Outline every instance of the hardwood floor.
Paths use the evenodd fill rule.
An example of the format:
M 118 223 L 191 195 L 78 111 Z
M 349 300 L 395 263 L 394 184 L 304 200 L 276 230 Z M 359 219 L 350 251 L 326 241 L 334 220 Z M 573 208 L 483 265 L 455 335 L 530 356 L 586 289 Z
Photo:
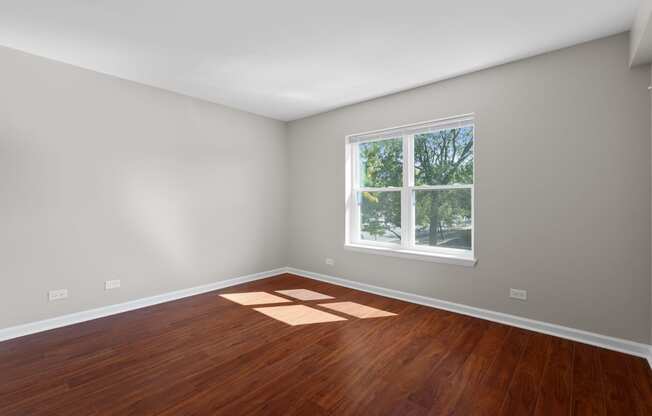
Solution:
M 525 415 L 652 415 L 652 371 L 643 359 L 537 333 L 289 275 L 285 275 L 0 343 L 0 415 L 330 415 L 442 415 L 446 414 Z M 275 305 L 305 305 L 347 320 L 304 325 L 290 326 L 253 309 L 257 306 L 236 304 L 218 294 L 263 291 L 293 301 Z M 316 304 L 352 301 L 398 315 L 361 319 Z M 336 299 L 300 301 L 273 291 L 287 289 L 310 289 Z

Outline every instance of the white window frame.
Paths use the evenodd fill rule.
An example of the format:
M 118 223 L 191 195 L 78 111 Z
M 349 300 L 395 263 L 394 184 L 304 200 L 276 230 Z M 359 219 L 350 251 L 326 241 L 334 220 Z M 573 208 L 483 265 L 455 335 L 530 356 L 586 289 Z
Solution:
M 469 266 L 475 266 L 476 239 L 475 218 L 476 206 L 475 189 L 476 155 L 475 146 L 477 133 L 474 114 L 466 114 L 458 116 L 349 135 L 345 139 L 345 175 L 346 179 L 345 190 L 345 249 L 367 253 Z M 436 131 L 460 127 L 473 126 L 473 184 L 455 185 L 414 186 L 414 136 L 425 131 Z M 471 189 L 471 250 L 415 245 L 415 190 L 439 190 L 441 189 Z M 403 151 L 403 182 L 401 187 L 372 188 L 359 186 L 358 144 L 361 143 L 402 137 Z M 360 207 L 356 197 L 359 192 L 401 192 L 401 244 L 364 240 L 360 239 Z

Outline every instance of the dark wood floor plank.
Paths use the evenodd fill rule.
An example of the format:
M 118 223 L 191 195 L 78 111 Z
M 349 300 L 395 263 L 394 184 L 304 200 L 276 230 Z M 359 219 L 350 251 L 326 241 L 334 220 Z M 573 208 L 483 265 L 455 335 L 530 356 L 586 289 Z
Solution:
M 649 399 L 652 397 L 652 371 L 647 361 L 642 358 L 630 356 L 626 356 L 629 372 L 629 378 L 633 386 L 632 394 L 634 397 L 634 402 L 639 415 L 652 415 L 652 400 Z
M 599 349 L 595 347 L 579 343 L 575 345 L 575 355 L 573 367 L 572 408 L 572 414 L 576 416 L 587 416 L 592 415 L 599 416 L 606 415 L 605 397 L 601 377 L 599 355 Z
M 558 338 L 552 338 L 548 358 L 541 386 L 541 390 L 536 405 L 534 414 L 540 416 L 549 415 L 566 414 L 570 414 L 571 404 L 574 346 L 574 342 Z
M 452 343 L 445 356 L 437 365 L 432 368 L 429 375 L 416 392 L 412 393 L 409 397 L 411 401 L 425 408 L 431 408 L 444 392 L 446 387 L 466 360 L 471 352 L 476 346 L 487 327 L 487 322 L 479 321 L 473 321 L 456 340 Z
M 631 381 L 628 377 L 628 370 L 627 357 L 623 354 L 617 352 L 605 350 L 600 350 L 599 356 L 601 367 L 601 377 L 605 394 L 606 409 L 608 415 L 621 414 L 633 415 L 637 414 L 634 402 L 633 385 Z
M 8 415 L 121 415 L 350 415 L 529 414 L 535 411 L 541 414 L 650 414 L 652 403 L 652 375 L 644 360 L 503 325 L 285 274 L 275 277 L 0 343 L 0 415 Z M 336 301 L 352 301 L 398 314 L 389 318 L 360 319 L 331 311 L 347 320 L 313 325 L 291 326 L 218 296 L 222 293 L 292 289 L 306 288 L 333 296 Z M 292 300 L 291 304 L 301 304 L 328 311 L 317 306 L 318 302 Z
M 545 367 L 549 357 L 549 353 L 552 337 L 542 334 L 532 334 L 522 358 L 517 368 L 500 411 L 500 415 L 529 415 L 533 413 L 541 387 L 543 374 Z
M 533 333 L 517 328 L 511 328 L 509 334 L 498 355 L 478 384 L 465 389 L 458 402 L 452 414 L 466 415 L 470 414 L 479 415 L 494 415 L 498 414 L 517 367 L 520 362 L 530 337 Z
M 462 366 L 448 382 L 448 383 L 442 386 L 435 397 L 434 402 L 430 407 L 429 414 L 433 415 L 450 414 L 455 408 L 466 388 L 471 388 L 477 385 L 484 376 L 502 348 L 509 332 L 509 327 L 502 325 L 489 322 L 488 327 Z

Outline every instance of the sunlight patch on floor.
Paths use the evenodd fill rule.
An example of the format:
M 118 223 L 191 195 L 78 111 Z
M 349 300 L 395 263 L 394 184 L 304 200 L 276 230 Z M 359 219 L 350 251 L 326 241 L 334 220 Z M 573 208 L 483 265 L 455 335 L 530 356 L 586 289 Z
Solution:
M 289 290 L 277 290 L 274 292 L 284 295 L 303 301 L 320 300 L 330 299 L 334 299 L 334 297 L 319 293 L 311 290 L 305 289 L 293 289 Z
M 243 305 L 260 305 L 264 304 L 287 303 L 292 302 L 292 301 L 275 295 L 264 292 L 247 292 L 243 293 L 220 294 L 220 296 L 236 303 Z
M 335 298 L 325 294 L 306 289 L 287 289 L 285 290 L 278 290 L 274 292 L 296 299 L 297 301 L 290 300 L 267 292 L 248 292 L 220 294 L 219 296 L 241 305 L 252 306 L 285 303 L 294 303 L 291 305 L 253 307 L 254 310 L 272 318 L 292 326 L 349 320 L 346 318 L 302 304 L 298 302 L 331 299 Z M 353 302 L 347 301 L 345 302 L 319 303 L 317 306 L 361 319 L 386 317 L 395 316 L 395 313 L 390 312 Z
M 292 305 L 290 306 L 277 306 L 273 307 L 253 308 L 257 311 L 277 320 L 293 326 L 300 325 L 339 321 L 344 321 L 348 319 L 341 317 L 322 311 L 303 305 Z
M 338 303 L 319 304 L 318 306 L 326 308 L 362 319 L 394 316 L 397 314 L 352 302 L 336 302 Z

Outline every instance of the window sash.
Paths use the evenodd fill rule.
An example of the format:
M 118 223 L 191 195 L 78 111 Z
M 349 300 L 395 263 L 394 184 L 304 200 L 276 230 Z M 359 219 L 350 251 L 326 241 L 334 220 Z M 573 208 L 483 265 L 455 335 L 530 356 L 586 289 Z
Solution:
M 475 248 L 475 194 L 474 190 L 475 176 L 475 146 L 476 134 L 473 115 L 454 117 L 432 122 L 427 122 L 355 135 L 347 136 L 347 156 L 350 160 L 350 169 L 347 197 L 350 201 L 347 205 L 346 220 L 346 234 L 348 243 L 366 246 L 373 246 L 427 253 L 465 257 L 474 256 Z M 474 179 L 472 184 L 425 185 L 415 186 L 414 156 L 414 135 L 470 126 L 474 127 L 473 138 L 473 171 Z M 416 190 L 450 190 L 452 189 L 471 189 L 471 250 L 442 247 L 436 247 L 416 244 Z M 382 242 L 362 239 L 360 204 L 356 196 L 361 192 L 401 192 L 401 244 Z M 402 138 L 403 152 L 403 182 L 401 187 L 360 187 L 359 144 L 374 141 L 386 140 L 392 138 Z

